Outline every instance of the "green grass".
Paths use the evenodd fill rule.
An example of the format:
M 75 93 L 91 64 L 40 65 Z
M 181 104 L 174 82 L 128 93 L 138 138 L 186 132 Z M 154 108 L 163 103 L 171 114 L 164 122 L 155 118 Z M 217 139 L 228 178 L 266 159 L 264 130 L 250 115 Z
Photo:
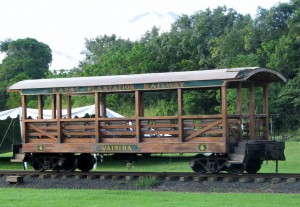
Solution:
M 190 159 L 189 154 L 184 154 L 182 157 L 178 154 L 165 154 L 161 156 L 160 154 L 156 154 L 151 157 L 147 159 L 141 158 L 137 162 L 133 163 L 133 167 L 129 171 L 138 172 L 142 172 L 146 171 L 159 172 L 167 171 L 174 172 L 192 172 L 188 164 Z M 300 155 L 299 150 L 300 146 L 300 142 L 286 142 L 286 148 L 285 153 L 286 157 L 286 161 L 279 161 L 279 173 L 300 173 Z M 102 171 L 128 171 L 125 161 L 115 160 L 110 156 L 104 156 L 104 162 L 98 162 L 97 170 Z M 0 169 L 14 169 L 23 170 L 23 163 L 10 163 L 11 152 L 4 154 L 0 154 Z M 275 162 L 269 161 L 268 163 L 264 162 L 260 171 L 266 173 L 275 171 Z
M 156 186 L 158 183 L 158 179 L 157 181 L 156 177 L 150 176 L 148 177 L 141 178 L 136 182 L 136 186 L 142 188 L 148 188 Z
M 1 206 L 10 207 L 37 207 L 44 206 L 42 207 L 66 206 L 79 207 L 86 206 L 90 207 L 103 206 L 116 206 L 145 207 L 150 206 L 161 207 L 174 207 L 178 206 L 183 207 L 213 207 L 217 206 L 228 207 L 280 207 L 285 206 L 294 207 L 299 206 L 300 200 L 300 195 L 294 194 L 256 194 L 210 193 L 211 194 L 196 193 L 156 192 L 142 191 L 126 191 L 104 190 L 76 190 L 54 189 L 44 189 L 0 188 L 1 194 Z
M 300 151 L 299 153 L 300 146 L 300 142 L 286 142 L 286 148 L 285 153 L 286 161 L 279 161 L 279 172 L 282 173 L 300 173 Z M 273 161 L 269 161 L 267 164 L 265 161 L 260 171 L 261 172 L 267 173 L 270 172 L 274 172 L 275 168 L 275 162 Z

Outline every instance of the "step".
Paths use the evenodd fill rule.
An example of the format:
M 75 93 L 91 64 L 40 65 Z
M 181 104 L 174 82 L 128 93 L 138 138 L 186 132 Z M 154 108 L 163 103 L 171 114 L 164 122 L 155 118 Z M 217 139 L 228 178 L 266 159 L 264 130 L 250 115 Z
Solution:
M 246 150 L 244 147 L 234 147 L 234 153 L 237 154 L 245 154 Z
M 16 154 L 15 153 L 14 158 L 11 159 L 11 162 L 23 162 L 24 158 L 25 158 L 25 154 L 21 153 L 20 154 Z
M 229 157 L 229 162 L 232 161 L 238 161 L 242 163 L 244 161 L 244 157 L 246 156 L 239 154 L 230 154 Z

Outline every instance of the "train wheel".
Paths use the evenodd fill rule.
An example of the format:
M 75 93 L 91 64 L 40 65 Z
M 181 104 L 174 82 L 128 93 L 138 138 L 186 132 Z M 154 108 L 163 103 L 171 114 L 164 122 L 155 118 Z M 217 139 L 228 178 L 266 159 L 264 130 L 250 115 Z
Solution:
M 83 172 L 89 172 L 93 167 L 96 162 L 95 158 L 90 154 L 88 153 L 83 153 L 78 156 L 77 157 L 77 168 L 81 170 Z
M 243 173 L 245 168 L 243 164 L 231 164 L 228 169 L 229 172 L 233 174 L 241 174 Z
M 206 167 L 207 163 L 207 160 L 202 158 L 205 158 L 205 156 L 201 154 L 197 154 L 199 155 L 194 156 L 194 158 L 192 158 L 189 164 L 193 171 L 199 173 L 206 173 L 207 171 Z
M 63 161 L 61 165 L 61 167 L 62 171 L 67 172 L 71 172 L 75 171 L 75 170 L 77 166 L 77 161 L 76 157 L 72 154 L 67 154 L 63 159 Z
M 38 172 L 42 172 L 45 171 L 44 166 L 43 168 L 44 158 L 42 157 L 33 157 L 32 163 L 31 164 L 34 170 Z
M 252 174 L 253 174 L 257 173 L 260 169 L 263 162 L 261 159 L 257 158 L 258 159 L 250 159 L 247 164 L 245 169 L 247 173 Z

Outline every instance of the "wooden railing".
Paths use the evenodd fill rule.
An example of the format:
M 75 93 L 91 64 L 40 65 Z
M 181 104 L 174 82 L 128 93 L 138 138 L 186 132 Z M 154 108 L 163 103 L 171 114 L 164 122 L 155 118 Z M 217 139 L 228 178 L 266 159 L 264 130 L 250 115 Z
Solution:
M 223 136 L 222 120 L 221 115 L 200 115 L 198 116 L 183 116 L 149 117 L 129 118 L 92 118 L 60 119 L 42 119 L 38 120 L 26 119 L 25 122 L 26 142 L 43 142 L 47 143 L 60 142 L 74 143 L 81 142 L 126 143 L 149 142 L 157 143 L 158 142 L 182 142 L 219 141 Z M 139 129 L 137 129 L 137 120 L 138 122 Z
M 249 115 L 229 115 L 227 121 L 228 119 L 228 129 L 229 135 L 237 141 L 242 140 L 246 140 L 250 139 L 250 122 Z M 254 117 L 255 122 L 254 125 L 254 133 L 255 131 L 254 139 L 259 140 L 266 140 L 267 138 L 267 133 L 268 129 L 267 125 L 268 119 L 267 115 L 263 114 L 256 114 Z

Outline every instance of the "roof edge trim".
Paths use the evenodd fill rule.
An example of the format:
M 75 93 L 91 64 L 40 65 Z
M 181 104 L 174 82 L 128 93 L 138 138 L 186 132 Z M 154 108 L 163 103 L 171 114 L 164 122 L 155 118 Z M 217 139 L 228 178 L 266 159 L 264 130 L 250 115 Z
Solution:
M 237 76 L 242 78 L 243 80 L 247 80 L 253 76 L 259 73 L 265 72 L 270 73 L 276 76 L 283 82 L 287 82 L 287 79 L 282 75 L 278 72 L 274 70 L 267 68 L 258 68 L 260 69 L 256 69 L 251 71 L 247 73 L 239 74 Z

